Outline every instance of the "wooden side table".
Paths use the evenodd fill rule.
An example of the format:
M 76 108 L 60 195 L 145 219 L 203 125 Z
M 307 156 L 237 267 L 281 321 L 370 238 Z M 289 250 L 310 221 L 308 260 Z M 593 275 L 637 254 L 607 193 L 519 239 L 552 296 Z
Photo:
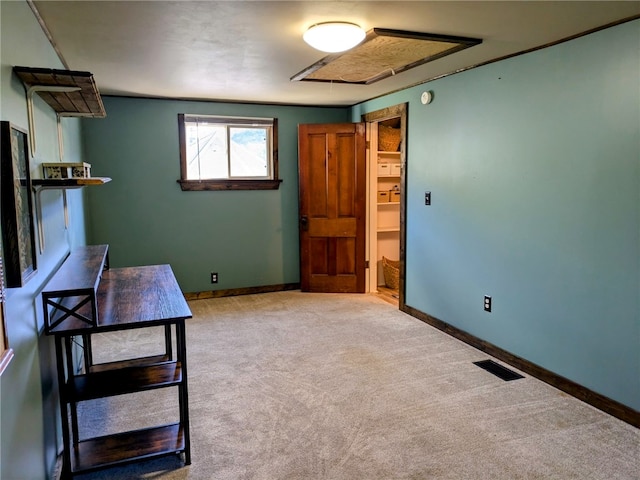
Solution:
M 95 316 L 91 315 L 92 304 L 88 302 L 75 309 L 76 315 L 69 315 L 48 328 L 47 333 L 55 337 L 64 447 L 63 460 L 63 478 L 70 478 L 76 474 L 163 455 L 183 453 L 185 465 L 191 463 L 188 401 L 185 320 L 192 315 L 169 264 L 102 270 L 95 296 Z M 82 401 L 168 387 L 178 387 L 179 422 L 94 438 L 80 440 L 78 428 L 77 404 Z M 91 336 L 97 333 L 164 326 L 164 351 L 158 355 L 97 364 L 92 361 Z M 80 373 L 76 371 L 78 348 L 73 346 L 76 335 L 83 338 L 84 367 Z M 44 309 L 51 305 L 51 292 L 45 288 L 43 299 L 47 298 Z M 84 315 L 97 321 L 87 323 Z M 175 333 L 175 355 L 172 348 Z M 54 277 L 51 282 L 55 285 L 58 280 Z

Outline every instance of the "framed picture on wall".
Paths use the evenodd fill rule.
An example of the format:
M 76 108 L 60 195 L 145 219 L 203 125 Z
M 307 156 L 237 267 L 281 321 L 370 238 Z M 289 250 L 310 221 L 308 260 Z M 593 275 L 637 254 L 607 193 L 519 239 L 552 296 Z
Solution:
M 28 153 L 28 141 L 26 131 L 6 121 L 1 121 L 0 126 L 1 139 L 0 156 L 0 192 L 3 250 L 6 288 L 22 287 L 36 272 L 36 255 L 30 171 Z
M 13 356 L 13 351 L 9 347 L 5 320 L 4 301 L 5 296 L 4 285 L 4 276 L 3 269 L 2 258 L 0 255 L 0 376 L 6 368 Z

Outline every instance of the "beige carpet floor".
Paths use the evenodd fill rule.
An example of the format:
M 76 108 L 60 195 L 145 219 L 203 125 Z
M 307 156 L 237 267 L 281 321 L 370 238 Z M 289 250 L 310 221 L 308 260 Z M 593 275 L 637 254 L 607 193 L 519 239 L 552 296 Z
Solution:
M 194 316 L 187 325 L 192 464 L 184 467 L 176 455 L 82 475 L 79 479 L 238 480 L 491 479 L 640 480 L 640 431 L 531 377 L 506 382 L 472 364 L 488 356 L 402 312 L 373 295 L 313 294 L 292 291 L 194 301 L 190 303 Z M 177 390 L 173 388 L 81 403 L 81 436 L 92 436 L 177 420 Z M 162 330 L 150 329 L 102 335 L 94 340 L 96 361 L 160 352 Z

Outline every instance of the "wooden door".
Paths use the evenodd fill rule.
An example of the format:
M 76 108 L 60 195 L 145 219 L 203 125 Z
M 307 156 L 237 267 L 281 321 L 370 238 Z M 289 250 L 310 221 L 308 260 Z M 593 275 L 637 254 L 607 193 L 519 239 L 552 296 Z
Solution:
M 365 123 L 360 123 L 300 125 L 298 129 L 299 145 L 299 212 L 301 279 L 301 290 L 309 292 L 336 292 L 365 293 L 366 178 Z

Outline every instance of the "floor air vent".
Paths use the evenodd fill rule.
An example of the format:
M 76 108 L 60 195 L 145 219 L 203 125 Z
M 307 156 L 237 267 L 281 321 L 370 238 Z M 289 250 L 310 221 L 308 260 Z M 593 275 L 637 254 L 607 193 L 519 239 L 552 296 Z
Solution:
M 508 381 L 524 378 L 523 376 L 497 363 L 492 360 L 484 360 L 482 361 L 473 362 L 473 363 L 483 369 L 495 375 L 503 380 Z

